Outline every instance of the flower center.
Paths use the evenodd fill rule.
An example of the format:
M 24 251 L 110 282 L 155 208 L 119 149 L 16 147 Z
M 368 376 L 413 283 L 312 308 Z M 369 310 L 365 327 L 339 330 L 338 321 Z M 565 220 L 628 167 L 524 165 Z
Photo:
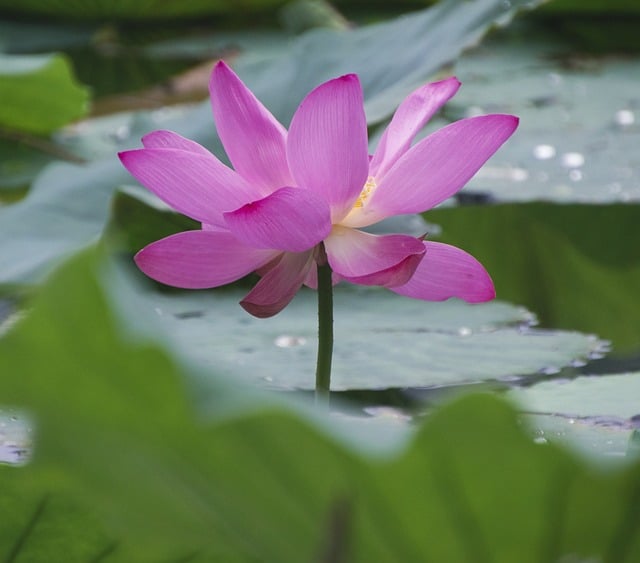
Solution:
M 373 176 L 368 177 L 366 182 L 361 193 L 358 198 L 354 204 L 353 208 L 356 209 L 362 208 L 366 199 L 368 198 L 371 193 L 377 186 L 377 185 Z

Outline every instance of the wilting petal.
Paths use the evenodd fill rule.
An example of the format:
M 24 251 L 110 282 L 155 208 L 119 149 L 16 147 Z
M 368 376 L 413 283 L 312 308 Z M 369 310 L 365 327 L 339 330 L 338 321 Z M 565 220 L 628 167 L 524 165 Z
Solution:
M 228 228 L 237 238 L 246 244 L 258 248 L 270 248 L 284 251 L 299 252 L 310 249 L 323 240 L 331 230 L 330 210 L 326 202 L 319 196 L 308 190 L 297 188 L 285 187 L 260 200 L 249 203 L 238 209 L 224 214 Z
M 142 142 L 145 148 L 168 148 L 179 149 L 205 155 L 207 156 L 211 154 L 206 148 L 201 145 L 174 132 L 166 130 L 157 130 L 142 136 Z
M 162 239 L 147 246 L 137 253 L 134 259 L 138 267 L 148 276 L 164 284 L 187 289 L 197 289 L 217 287 L 234 281 L 252 272 L 273 258 L 278 253 L 273 251 L 248 247 L 240 242 L 230 232 L 214 231 L 185 231 Z
M 256 317 L 265 318 L 275 315 L 279 312 L 292 300 L 304 281 L 313 262 L 313 251 L 298 253 L 283 253 L 281 258 L 260 280 L 256 285 L 245 297 L 240 303 L 245 310 Z
M 144 186 L 177 211 L 201 222 L 216 225 L 224 225 L 222 216 L 224 212 L 233 210 L 258 197 L 254 189 L 238 174 L 224 165 L 212 154 L 203 154 L 177 149 L 158 149 L 131 150 L 119 153 L 121 161 L 131 174 Z
M 363 94 L 357 75 L 347 75 L 321 84 L 305 98 L 293 117 L 289 131 L 287 146 L 289 165 L 298 186 L 311 190 L 324 197 L 331 207 L 333 223 L 337 222 L 346 215 L 359 195 L 367 179 L 368 169 L 367 129 L 363 105 Z
M 495 291 L 493 283 L 485 268 L 473 257 L 459 248 L 442 243 L 432 242 L 426 242 L 426 254 L 409 282 L 399 287 L 391 288 L 396 293 L 406 296 L 429 301 L 441 301 L 452 297 L 456 297 L 471 303 L 488 301 L 495 297 Z
M 381 180 L 376 189 L 371 193 L 358 214 L 354 214 L 346 224 L 350 226 L 364 226 L 377 222 L 386 217 L 399 214 L 419 213 L 432 208 L 460 190 L 478 170 L 512 134 L 517 126 L 518 118 L 508 115 L 487 115 L 458 121 L 435 132 L 419 142 L 403 155 Z
M 277 188 L 294 184 L 288 167 L 286 152 L 286 130 L 273 116 L 224 62 L 219 62 L 214 68 L 210 82 L 211 102 L 217 131 L 231 162 L 238 173 L 255 185 L 261 188 L 263 196 Z
M 454 77 L 440 81 L 424 85 L 413 92 L 402 102 L 396 111 L 389 125 L 384 132 L 379 142 L 370 164 L 369 175 L 380 179 L 410 147 L 413 140 L 418 132 L 427 122 L 459 89 L 461 83 Z
M 423 242 L 417 238 L 405 235 L 389 235 L 379 236 L 344 227 L 334 227 L 332 233 L 324 242 L 328 260 L 333 270 L 348 281 L 365 285 L 398 285 L 405 282 L 412 274 L 425 252 L 425 248 Z

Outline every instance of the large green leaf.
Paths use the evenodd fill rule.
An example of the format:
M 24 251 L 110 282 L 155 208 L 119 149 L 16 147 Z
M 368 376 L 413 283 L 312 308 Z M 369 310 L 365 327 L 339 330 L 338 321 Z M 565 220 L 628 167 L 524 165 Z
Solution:
M 248 53 L 238 61 L 236 68 L 240 74 L 279 119 L 288 122 L 299 102 L 310 90 L 321 82 L 342 74 L 354 72 L 359 74 L 365 93 L 365 105 L 369 122 L 376 123 L 389 116 L 404 96 L 431 77 L 445 65 L 454 61 L 465 49 L 475 45 L 490 28 L 498 23 L 504 25 L 523 7 L 532 8 L 541 2 L 519 0 L 507 3 L 495 0 L 475 0 L 471 3 L 445 0 L 428 9 L 391 20 L 347 32 L 324 29 L 313 30 L 299 38 L 284 55 Z
M 67 561 L 71 563 L 81 563 L 89 561 L 101 561 L 116 549 L 117 544 L 104 533 L 102 525 L 91 511 L 62 494 L 50 494 L 43 491 L 43 485 L 48 479 L 43 476 L 35 478 L 30 470 L 18 470 L 0 466 L 0 512 L 3 522 L 0 528 L 0 557 L 7 562 L 27 562 L 36 563 L 48 561 Z M 50 478 L 54 483 L 56 478 Z
M 32 500 L 47 491 L 54 498 L 67 494 L 92 504 L 91 513 L 103 514 L 110 535 L 85 529 L 87 545 L 96 547 L 106 536 L 122 542 L 144 561 L 178 560 L 195 551 L 202 561 L 351 561 L 355 562 L 444 561 L 540 562 L 594 559 L 631 563 L 640 557 L 638 498 L 640 494 L 640 465 L 602 473 L 555 447 L 536 445 L 521 428 L 515 411 L 488 395 L 469 397 L 436 413 L 419 430 L 409 447 L 396 455 L 373 458 L 349 447 L 321 417 L 259 401 L 232 416 L 219 416 L 247 390 L 229 388 L 223 380 L 207 401 L 185 390 L 184 370 L 155 346 L 142 343 L 129 331 L 123 332 L 104 286 L 111 279 L 92 256 L 83 256 L 56 273 L 34 302 L 30 314 L 0 341 L 0 394 L 6 402 L 27 407 L 37 419 L 37 443 L 26 492 L 6 471 L 0 471 L 0 500 L 9 507 L 16 493 L 29 500 L 21 511 L 7 511 L 1 552 L 8 553 L 34 505 Z M 60 512 L 70 511 L 74 523 L 79 513 L 61 503 Z M 32 556 L 34 562 L 50 560 L 50 555 Z M 60 532 L 60 543 L 77 541 Z M 34 533 L 30 549 L 40 548 Z
M 76 83 L 66 58 L 62 55 L 0 55 L 0 126 L 15 130 L 38 134 L 49 133 L 69 122 L 86 114 L 89 95 L 87 89 Z
M 97 240 L 108 215 L 109 202 L 115 184 L 128 181 L 128 174 L 114 157 L 108 160 L 98 161 L 85 166 L 59 163 L 49 166 L 38 178 L 26 199 L 5 208 L 0 208 L 0 231 L 4 241 L 0 249 L 0 284 L 29 284 L 41 279 L 51 268 L 55 261 L 68 256 L 76 250 Z
M 310 32 L 293 41 L 289 50 L 281 55 L 248 52 L 238 59 L 235 66 L 260 99 L 285 123 L 305 94 L 322 80 L 348 72 L 359 72 L 365 89 L 369 121 L 374 122 L 386 117 L 412 88 L 427 80 L 444 65 L 452 61 L 466 48 L 476 43 L 497 20 L 506 21 L 523 5 L 530 5 L 530 1 L 518 0 L 507 8 L 501 0 L 476 0 L 470 3 L 447 0 L 430 9 L 383 23 L 343 32 L 320 30 Z M 114 188 L 128 180 L 114 156 L 88 166 L 58 165 L 45 171 L 36 181 L 28 198 L 6 209 L 0 209 L 0 238 L 5 242 L 0 248 L 0 284 L 37 282 L 59 259 L 83 246 L 87 241 L 100 235 L 107 217 L 106 201 Z M 137 145 L 139 136 L 154 126 L 173 129 L 219 152 L 219 144 L 215 137 L 208 101 L 185 115 L 169 118 L 154 115 L 144 120 L 149 129 L 142 128 L 139 120 L 131 116 L 128 126 L 115 128 L 113 151 Z M 65 210 L 71 204 L 72 212 Z
M 434 210 L 427 214 L 428 219 L 442 226 L 441 239 L 468 250 L 484 264 L 492 275 L 500 298 L 525 305 L 537 313 L 543 326 L 593 332 L 614 342 L 614 350 L 627 352 L 640 349 L 640 335 L 637 328 L 640 324 L 640 296 L 637 290 L 640 284 L 640 249 L 635 242 L 640 236 L 640 206 L 622 204 L 603 206 L 530 203 Z

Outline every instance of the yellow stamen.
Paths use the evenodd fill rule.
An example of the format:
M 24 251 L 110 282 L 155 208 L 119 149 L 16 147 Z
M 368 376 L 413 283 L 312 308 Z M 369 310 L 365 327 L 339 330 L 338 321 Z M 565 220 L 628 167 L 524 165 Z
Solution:
M 354 204 L 353 208 L 355 209 L 363 207 L 365 201 L 372 191 L 377 185 L 374 178 L 370 176 L 367 180 L 360 195 Z

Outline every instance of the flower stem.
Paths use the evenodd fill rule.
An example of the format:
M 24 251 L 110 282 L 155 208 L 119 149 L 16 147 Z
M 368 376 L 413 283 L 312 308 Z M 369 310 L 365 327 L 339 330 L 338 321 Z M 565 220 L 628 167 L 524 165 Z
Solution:
M 318 348 L 315 393 L 315 401 L 317 405 L 329 406 L 331 372 L 333 345 L 333 311 L 332 272 L 330 264 L 326 263 L 322 265 L 318 264 L 318 282 L 317 286 L 318 296 Z

